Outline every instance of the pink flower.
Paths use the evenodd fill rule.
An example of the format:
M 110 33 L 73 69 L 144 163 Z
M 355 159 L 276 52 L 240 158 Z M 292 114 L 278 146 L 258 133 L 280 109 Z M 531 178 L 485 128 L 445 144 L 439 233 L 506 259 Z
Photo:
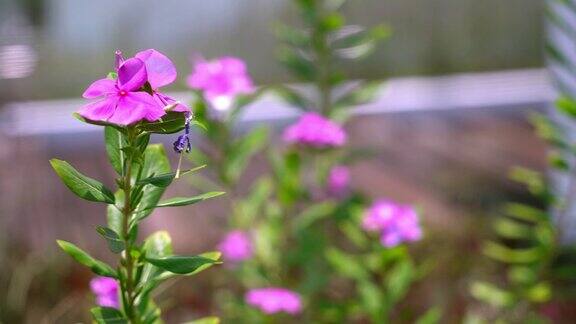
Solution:
M 218 246 L 218 250 L 222 252 L 224 259 L 233 262 L 238 262 L 246 260 L 252 257 L 253 251 L 253 247 L 251 241 L 249 237 L 246 233 L 239 230 L 236 230 L 229 232 Z
M 83 94 L 83 97 L 89 99 L 101 98 L 101 100 L 87 104 L 80 109 L 79 114 L 87 119 L 95 121 L 103 121 L 122 126 L 133 124 L 140 121 L 145 120 L 152 122 L 157 120 L 165 114 L 163 107 L 159 105 L 150 94 L 140 91 L 142 86 L 146 83 L 148 75 L 144 62 L 140 59 L 136 58 L 131 58 L 125 61 L 117 59 L 118 66 L 117 71 L 118 77 L 116 81 L 108 78 L 98 80 L 91 84 Z
M 206 98 L 214 109 L 222 111 L 227 110 L 231 107 L 236 96 L 242 94 L 250 94 L 255 90 L 251 79 L 247 71 L 245 63 L 241 59 L 233 57 L 222 57 L 222 58 L 206 61 L 202 59 L 196 61 L 192 73 L 188 76 L 187 83 L 191 88 L 203 91 Z
M 348 167 L 339 165 L 332 168 L 329 173 L 327 181 L 328 191 L 331 195 L 338 197 L 345 195 L 349 188 L 350 178 L 350 171 Z
M 96 302 L 98 306 L 106 307 L 119 308 L 119 287 L 118 283 L 115 279 L 106 277 L 97 277 L 92 279 L 90 283 L 90 287 L 92 291 L 96 296 Z
M 119 50 L 115 54 L 115 64 L 117 75 L 117 80 L 107 78 L 98 80 L 91 84 L 82 96 L 88 99 L 102 98 L 101 100 L 87 104 L 79 110 L 79 114 L 87 119 L 95 121 L 102 121 L 123 126 L 130 125 L 145 120 L 151 122 L 158 121 L 165 113 L 165 108 L 178 112 L 188 112 L 189 108 L 177 102 L 172 98 L 160 92 L 159 88 L 173 82 L 177 76 L 176 68 L 170 60 L 164 54 L 152 49 L 138 52 L 135 57 L 125 60 Z M 145 89 L 146 84 L 150 84 L 149 93 Z
M 251 289 L 245 296 L 245 301 L 250 305 L 259 309 L 266 314 L 273 314 L 283 312 L 294 315 L 299 314 L 302 310 L 302 305 L 300 295 L 292 291 L 286 289 L 270 287 L 269 288 Z
M 164 107 L 174 105 L 171 111 L 180 112 L 187 112 L 191 110 L 188 107 L 178 102 L 172 98 L 158 91 L 160 88 L 172 83 L 176 80 L 177 76 L 176 68 L 171 60 L 163 54 L 153 49 L 146 50 L 136 54 L 135 57 L 143 61 L 146 67 L 148 77 L 148 81 L 151 87 L 154 98 L 160 106 Z
M 310 112 L 301 116 L 298 122 L 289 127 L 284 131 L 283 140 L 289 143 L 296 143 L 318 148 L 337 147 L 344 145 L 347 140 L 347 135 L 341 126 L 322 116 L 314 112 Z
M 363 228 L 368 231 L 377 231 L 381 233 L 381 243 L 386 247 L 393 247 L 405 242 L 411 242 L 420 240 L 422 236 L 422 232 L 420 227 L 417 212 L 410 206 L 401 205 L 390 201 L 385 200 L 381 200 L 374 203 L 366 212 L 362 224 Z

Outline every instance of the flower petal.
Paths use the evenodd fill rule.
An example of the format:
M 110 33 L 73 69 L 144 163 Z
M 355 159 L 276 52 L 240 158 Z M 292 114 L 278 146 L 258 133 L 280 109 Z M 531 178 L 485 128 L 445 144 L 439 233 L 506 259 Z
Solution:
M 106 121 L 114 112 L 117 100 L 115 97 L 111 97 L 104 100 L 99 101 L 90 103 L 84 106 L 80 109 L 78 113 L 83 117 L 90 120 L 97 121 Z
M 119 125 L 130 125 L 143 120 L 146 120 L 151 122 L 156 121 L 162 117 L 165 113 L 162 107 L 156 103 L 150 95 L 144 92 L 131 92 L 119 100 L 117 107 L 113 115 L 109 118 L 109 122 Z
M 107 94 L 116 92 L 116 86 L 115 88 L 116 81 L 108 78 L 104 78 L 96 81 L 91 84 L 85 91 L 82 96 L 88 99 L 96 98 Z
M 146 67 L 144 63 L 141 59 L 135 58 L 130 58 L 122 63 L 122 64 L 118 70 L 118 84 L 121 89 L 127 91 L 134 91 L 138 89 L 146 83 L 147 79 L 147 74 Z
M 174 99 L 164 94 L 159 92 L 155 92 L 154 94 L 154 98 L 159 105 L 163 107 L 177 103 L 177 105 L 169 111 L 180 112 L 191 112 L 190 108 L 183 104 L 178 102 Z
M 135 55 L 136 58 L 141 59 L 145 63 L 148 76 L 148 80 L 154 90 L 155 89 L 167 85 L 175 81 L 177 77 L 177 71 L 172 61 L 165 55 L 153 49 L 148 49 L 140 52 Z

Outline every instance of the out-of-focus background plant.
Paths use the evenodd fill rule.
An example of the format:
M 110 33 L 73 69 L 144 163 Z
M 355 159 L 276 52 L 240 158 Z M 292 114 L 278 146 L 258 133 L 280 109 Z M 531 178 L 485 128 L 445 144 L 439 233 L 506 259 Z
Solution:
M 108 54 L 120 47 L 129 52 L 154 46 L 173 58 L 180 71 L 208 69 L 215 58 L 242 58 L 246 65 L 230 64 L 234 76 L 250 75 L 250 84 L 243 80 L 234 99 L 208 93 L 197 83 L 192 94 L 184 72 L 179 75 L 181 93 L 171 94 L 183 102 L 194 102 L 196 115 L 209 126 L 192 138 L 193 153 L 180 163 L 197 168 L 211 161 L 199 177 L 187 178 L 168 189 L 166 195 L 187 196 L 202 187 L 229 192 L 228 196 L 199 207 L 160 211 L 140 225 L 143 237 L 163 228 L 173 234 L 174 249 L 186 254 L 231 246 L 238 261 L 196 277 L 160 286 L 156 296 L 168 324 L 219 313 L 226 321 L 263 319 L 261 296 L 279 296 L 289 301 L 288 313 L 265 318 L 283 321 L 380 321 L 391 316 L 393 322 L 430 321 L 446 322 L 545 319 L 557 323 L 570 323 L 574 315 L 570 257 L 548 217 L 520 222 L 499 213 L 508 201 L 520 202 L 504 208 L 507 213 L 526 216 L 536 209 L 554 215 L 535 191 L 539 185 L 536 176 L 529 183 L 530 192 L 508 179 L 509 169 L 516 164 L 543 174 L 542 183 L 548 183 L 546 143 L 535 136 L 527 117 L 534 111 L 544 112 L 558 96 L 544 73 L 544 16 L 548 13 L 554 43 L 550 63 L 555 76 L 571 86 L 571 65 L 552 62 L 555 52 L 571 54 L 573 1 L 550 1 L 550 10 L 541 1 L 401 0 L 325 1 L 331 11 L 339 11 L 350 26 L 345 27 L 339 15 L 328 15 L 323 37 L 313 22 L 321 17 L 299 9 L 320 2 L 277 0 L 161 2 L 129 0 L 119 3 L 108 0 L 91 3 L 63 0 L 8 0 L 0 3 L 0 261 L 0 317 L 6 323 L 60 323 L 89 321 L 87 310 L 94 301 L 88 285 L 92 275 L 56 251 L 53 240 L 63 236 L 94 252 L 94 256 L 107 262 L 112 260 L 91 228 L 101 224 L 102 209 L 78 203 L 60 185 L 45 161 L 57 155 L 112 186 L 115 172 L 106 164 L 104 143 L 99 133 L 75 123 L 69 115 L 83 103 L 75 99 L 96 75 L 111 70 Z M 363 219 L 370 207 L 377 210 L 388 203 L 416 206 L 423 233 L 421 240 L 387 249 L 380 243 L 382 231 L 365 231 Z M 286 143 L 283 134 L 303 113 L 298 107 L 318 112 L 346 130 L 347 144 L 337 149 L 312 149 Z M 387 40 L 356 46 L 345 43 L 364 40 L 359 26 L 381 26 L 366 34 Z M 559 171 L 545 187 L 559 197 L 568 178 Z M 371 53 L 361 60 L 314 61 L 318 53 L 350 57 Z M 553 116 L 569 146 L 572 135 L 569 119 Z M 560 87 L 566 108 L 574 96 Z M 342 47 L 322 52 L 324 40 Z M 572 164 L 571 158 L 553 159 L 555 165 Z M 526 179 L 533 172 L 514 172 L 515 179 Z M 314 60 L 312 75 L 307 64 L 293 59 Z M 539 130 L 551 135 L 545 124 L 540 123 Z M 286 74 L 286 63 L 298 72 Z M 347 96 L 345 92 L 357 89 L 359 95 Z M 255 290 L 273 287 L 290 290 Z M 546 232 L 554 238 L 545 243 Z

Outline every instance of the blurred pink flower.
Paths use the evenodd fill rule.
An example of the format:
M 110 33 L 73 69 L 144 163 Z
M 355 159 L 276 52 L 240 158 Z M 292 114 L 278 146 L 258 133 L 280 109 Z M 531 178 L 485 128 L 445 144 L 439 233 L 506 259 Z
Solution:
M 97 277 L 92 279 L 90 283 L 90 287 L 92 291 L 96 296 L 96 304 L 100 306 L 105 307 L 119 308 L 119 287 L 118 283 L 115 279 L 106 277 Z
M 245 296 L 245 301 L 250 305 L 259 309 L 266 314 L 273 314 L 283 312 L 294 315 L 299 314 L 302 310 L 302 305 L 300 295 L 292 291 L 286 289 L 270 287 L 269 288 L 251 289 Z
M 217 249 L 222 252 L 224 260 L 234 262 L 238 262 L 246 260 L 252 257 L 253 252 L 253 248 L 252 243 L 248 234 L 242 231 L 238 230 L 230 231 L 219 244 Z
M 247 71 L 246 65 L 241 59 L 233 57 L 221 57 L 221 58 L 208 61 L 202 59 L 196 60 L 193 68 L 193 72 L 188 76 L 187 83 L 191 88 L 203 91 L 204 95 L 211 105 L 215 110 L 224 111 L 229 109 L 232 105 L 236 96 L 242 94 L 249 94 L 254 92 L 254 87 L 250 76 Z
M 301 116 L 297 122 L 286 129 L 283 134 L 283 138 L 286 142 L 306 145 L 318 148 L 336 147 L 344 145 L 347 140 L 347 134 L 341 126 L 330 120 L 314 112 L 310 112 Z
M 346 194 L 349 188 L 350 178 L 350 171 L 348 167 L 339 165 L 332 168 L 329 173 L 327 181 L 328 191 L 330 194 L 335 196 L 340 197 Z
M 420 240 L 422 236 L 422 232 L 420 227 L 417 212 L 410 206 L 403 205 L 385 200 L 379 200 L 372 205 L 367 211 L 363 219 L 362 226 L 366 231 L 379 231 L 381 234 L 381 243 L 386 247 L 393 247 L 405 242 L 411 242 Z

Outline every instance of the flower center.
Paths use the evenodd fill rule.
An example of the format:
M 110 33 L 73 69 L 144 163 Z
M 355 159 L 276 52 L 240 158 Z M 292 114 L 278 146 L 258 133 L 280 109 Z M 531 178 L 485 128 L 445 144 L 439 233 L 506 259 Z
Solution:
M 127 94 L 128 93 L 124 90 L 121 90 L 119 93 L 120 96 L 126 96 Z

